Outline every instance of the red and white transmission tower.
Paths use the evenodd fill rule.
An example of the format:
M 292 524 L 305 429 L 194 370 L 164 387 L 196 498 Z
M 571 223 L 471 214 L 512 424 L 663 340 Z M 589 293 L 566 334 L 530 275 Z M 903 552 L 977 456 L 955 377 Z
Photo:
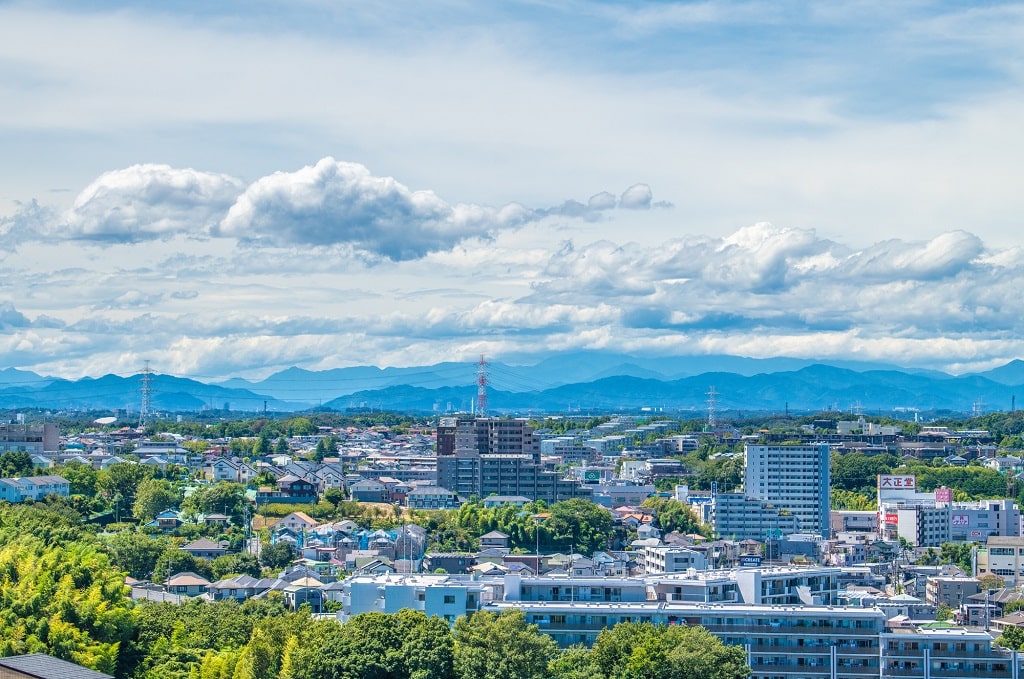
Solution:
M 488 383 L 487 368 L 488 364 L 481 353 L 479 362 L 477 364 L 477 386 L 478 388 L 476 402 L 476 415 L 485 415 L 487 408 L 487 381 Z

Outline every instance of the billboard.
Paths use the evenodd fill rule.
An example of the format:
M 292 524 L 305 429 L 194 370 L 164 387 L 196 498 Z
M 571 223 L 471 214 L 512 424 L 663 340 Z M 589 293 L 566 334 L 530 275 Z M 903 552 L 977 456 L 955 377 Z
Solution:
M 935 498 L 936 502 L 951 503 L 953 493 L 952 489 L 944 487 L 936 488 L 935 494 Z
M 743 555 L 739 557 L 739 562 L 741 566 L 752 567 L 757 567 L 761 566 L 762 562 L 762 557 L 754 555 Z
M 950 520 L 950 526 L 969 526 L 969 514 L 952 514 Z
M 890 524 L 898 524 L 898 514 L 894 513 L 885 513 L 885 523 Z
M 592 483 L 596 483 L 600 482 L 601 478 L 601 471 L 588 471 L 590 470 L 584 472 L 583 477 L 584 482 Z
M 916 477 L 905 475 L 879 475 L 878 480 L 878 486 L 879 490 L 916 490 Z

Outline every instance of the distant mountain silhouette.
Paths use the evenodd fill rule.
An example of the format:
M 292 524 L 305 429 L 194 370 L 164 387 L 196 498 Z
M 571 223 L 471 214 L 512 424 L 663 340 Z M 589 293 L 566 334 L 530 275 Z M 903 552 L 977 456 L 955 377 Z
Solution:
M 1005 385 L 1024 385 L 1024 360 L 1016 359 L 1000 367 L 978 374 L 980 376 Z
M 661 358 L 630 356 L 608 352 L 576 352 L 521 366 L 496 361 L 489 365 L 490 387 L 488 391 L 490 412 L 501 413 L 634 410 L 643 408 L 673 412 L 705 412 L 710 389 L 716 391 L 716 407 L 723 411 L 815 412 L 829 410 L 888 413 L 896 409 L 940 410 L 968 413 L 980 402 L 986 410 L 1008 409 L 1018 392 L 1024 398 L 1024 360 L 983 373 L 957 376 L 939 372 L 901 369 L 881 364 L 851 362 L 823 364 L 788 358 L 750 359 L 726 356 Z M 155 411 L 179 412 L 226 408 L 244 412 L 293 412 L 319 407 L 338 409 L 402 410 L 440 413 L 473 409 L 476 392 L 474 363 L 450 363 L 402 368 L 353 367 L 321 371 L 289 368 L 260 381 L 232 379 L 215 385 L 161 374 L 153 374 L 151 400 Z M 141 400 L 141 375 L 66 380 L 42 377 L 26 370 L 0 370 L 0 408 L 88 409 L 138 411 Z

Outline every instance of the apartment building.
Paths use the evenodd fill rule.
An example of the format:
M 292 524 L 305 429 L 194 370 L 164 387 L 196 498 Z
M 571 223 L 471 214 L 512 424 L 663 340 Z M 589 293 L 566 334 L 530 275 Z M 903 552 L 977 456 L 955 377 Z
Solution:
M 1024 581 L 1024 537 L 1016 536 L 992 536 L 987 538 L 985 546 L 973 549 L 973 576 L 992 574 L 1000 576 L 1007 587 L 1015 587 Z
M 442 418 L 437 431 L 437 467 L 438 485 L 448 489 L 462 497 L 476 496 L 482 498 L 494 495 L 524 496 L 532 500 L 542 499 L 550 503 L 578 497 L 591 498 L 592 490 L 578 482 L 546 468 L 541 462 L 539 441 L 526 420 L 507 420 L 495 418 Z
M 54 494 L 64 497 L 70 496 L 70 485 L 69 481 L 60 476 L 46 475 L 38 476 L 0 479 L 0 499 L 13 503 L 20 503 L 27 499 L 36 501 L 44 499 L 47 495 Z
M 644 572 L 649 574 L 686 572 L 690 569 L 703 570 L 707 568 L 707 559 L 703 553 L 683 547 L 658 546 L 654 547 L 644 547 L 641 553 L 641 561 L 643 565 Z
M 814 445 L 745 445 L 744 496 L 767 503 L 796 517 L 800 532 L 817 534 L 828 538 L 830 505 L 829 482 L 829 448 L 827 444 Z
M 41 455 L 45 453 L 56 453 L 59 449 L 59 430 L 57 424 L 53 423 L 30 424 L 18 423 L 0 423 L 0 453 L 11 451 L 24 451 L 36 455 Z
M 650 622 L 655 624 L 703 626 L 728 644 L 744 647 L 753 679 L 918 677 L 933 679 L 963 679 L 980 676 L 1013 679 L 1022 676 L 1016 654 L 992 646 L 991 635 L 959 629 L 930 629 L 913 626 L 886 629 L 886 614 L 877 607 L 835 606 L 839 569 L 787 567 L 740 569 L 631 577 L 504 576 L 398 575 L 359 575 L 337 582 L 342 609 L 339 620 L 367 611 L 394 612 L 408 607 L 453 622 L 459 616 L 479 610 L 518 610 L 562 646 L 593 643 L 601 630 L 622 622 Z

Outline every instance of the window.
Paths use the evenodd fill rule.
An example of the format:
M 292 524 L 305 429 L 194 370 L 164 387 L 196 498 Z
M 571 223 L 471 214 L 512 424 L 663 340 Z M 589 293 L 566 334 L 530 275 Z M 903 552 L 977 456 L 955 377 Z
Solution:
M 444 595 L 444 596 L 443 600 L 444 604 L 454 604 L 455 602 L 455 596 L 453 595 Z

